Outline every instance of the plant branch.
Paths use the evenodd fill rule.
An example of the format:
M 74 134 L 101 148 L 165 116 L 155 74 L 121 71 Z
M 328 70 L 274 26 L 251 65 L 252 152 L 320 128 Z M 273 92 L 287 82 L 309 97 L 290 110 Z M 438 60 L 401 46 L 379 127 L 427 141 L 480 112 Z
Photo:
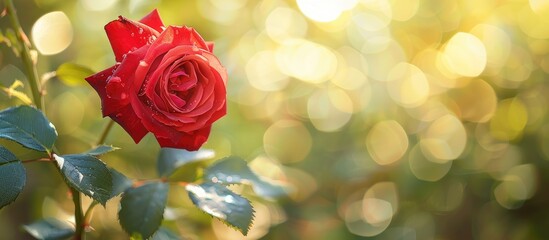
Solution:
M 84 222 L 83 223 L 84 217 L 82 209 L 81 196 L 79 191 L 72 187 L 65 181 L 66 184 L 70 191 L 72 196 L 75 209 L 74 211 L 75 217 L 75 233 L 73 237 L 74 240 L 79 240 L 84 239 L 84 235 L 85 231 L 84 230 L 86 226 Z M 62 170 L 55 159 L 55 155 L 56 154 L 52 153 L 49 159 L 51 163 L 55 165 L 55 170 L 56 168 L 60 175 L 63 175 Z
M 49 158 L 40 158 L 36 159 L 26 160 L 22 161 L 23 164 L 35 162 L 49 162 L 53 161 Z
M 74 188 L 70 187 L 70 189 L 72 196 L 75 208 L 75 222 L 76 228 L 74 236 L 74 240 L 81 240 L 83 235 L 85 231 L 84 230 L 86 226 L 84 215 L 82 209 L 81 199 L 80 192 Z
M 110 119 L 109 120 L 109 121 L 105 127 L 104 128 L 101 135 L 96 144 L 97 145 L 99 145 L 104 144 L 104 143 L 114 124 L 114 120 Z
M 109 120 L 109 121 L 105 127 L 104 128 L 97 142 L 96 141 L 96 146 L 103 144 L 108 136 L 114 124 L 114 120 L 110 119 Z M 95 207 L 98 203 L 97 201 L 93 200 L 88 207 L 84 216 L 83 222 L 82 223 L 84 227 L 89 225 L 91 221 L 93 215 L 93 211 Z
M 23 62 L 23 66 L 29 81 L 29 85 L 30 85 L 33 96 L 34 103 L 39 110 L 43 110 L 44 108 L 42 98 L 42 93 L 37 71 L 35 64 L 31 55 L 30 46 L 31 46 L 29 41 L 22 29 L 12 0 L 4 0 L 5 5 L 7 13 L 9 16 L 12 27 L 16 33 L 17 39 L 21 45 L 20 54 Z
M 84 216 L 84 220 L 83 223 L 84 227 L 88 226 L 91 221 L 91 219 L 93 216 L 93 210 L 95 206 L 99 204 L 100 203 L 94 200 L 89 206 L 86 211 Z

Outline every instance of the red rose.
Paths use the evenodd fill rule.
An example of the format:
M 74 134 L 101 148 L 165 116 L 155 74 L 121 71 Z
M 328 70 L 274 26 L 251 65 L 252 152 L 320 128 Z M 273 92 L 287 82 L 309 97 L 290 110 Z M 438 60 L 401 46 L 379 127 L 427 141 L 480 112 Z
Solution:
M 114 66 L 86 78 L 88 82 L 97 92 L 101 99 L 103 117 L 109 116 L 126 130 L 137 144 L 148 132 L 153 133 L 161 146 L 196 150 L 206 141 L 209 135 L 212 123 L 226 114 L 226 88 L 227 72 L 213 53 L 213 44 L 206 42 L 193 28 L 173 26 L 165 27 L 156 10 L 154 10 L 138 22 L 122 17 L 107 24 L 105 28 L 117 62 Z

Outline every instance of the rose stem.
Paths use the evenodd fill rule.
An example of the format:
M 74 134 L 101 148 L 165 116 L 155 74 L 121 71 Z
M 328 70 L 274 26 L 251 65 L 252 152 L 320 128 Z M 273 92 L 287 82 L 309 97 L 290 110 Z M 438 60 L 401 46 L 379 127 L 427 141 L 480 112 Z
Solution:
M 44 108 L 42 98 L 37 70 L 33 61 L 30 53 L 30 49 L 31 45 L 21 27 L 12 0 L 5 0 L 5 6 L 7 13 L 9 16 L 12 27 L 16 33 L 17 40 L 18 40 L 21 46 L 20 53 L 23 62 L 23 66 L 27 76 L 29 80 L 29 82 L 33 96 L 34 103 L 39 110 L 43 110 Z
M 85 226 L 83 221 L 84 217 L 83 213 L 82 208 L 80 193 L 76 189 L 72 188 L 70 188 L 72 194 L 73 200 L 75 207 L 75 218 L 76 226 L 74 238 L 75 240 L 79 240 L 83 239 L 84 230 Z
M 109 119 L 109 121 L 106 126 L 105 126 L 101 135 L 96 144 L 96 146 L 103 144 L 105 144 L 104 143 L 114 124 L 114 121 L 111 119 Z
M 106 126 L 105 126 L 101 135 L 96 144 L 96 146 L 103 145 L 115 122 L 111 119 L 109 119 L 109 121 Z M 97 201 L 93 200 L 88 207 L 86 211 L 84 216 L 83 223 L 86 227 L 91 221 L 91 219 L 93 215 L 93 211 L 94 207 L 99 203 Z
M 23 63 L 24 69 L 29 80 L 29 84 L 33 95 L 33 99 L 35 104 L 38 109 L 44 111 L 44 107 L 42 97 L 37 70 L 34 62 L 31 56 L 30 49 L 31 45 L 21 27 L 12 0 L 4 0 L 6 11 L 9 16 L 12 27 L 16 33 L 17 39 L 21 45 L 20 53 Z M 75 220 L 76 228 L 74 238 L 76 240 L 82 239 L 82 236 L 84 227 L 82 223 L 83 215 L 80 197 L 80 192 L 70 186 L 69 188 L 72 194 L 73 200 L 75 207 Z

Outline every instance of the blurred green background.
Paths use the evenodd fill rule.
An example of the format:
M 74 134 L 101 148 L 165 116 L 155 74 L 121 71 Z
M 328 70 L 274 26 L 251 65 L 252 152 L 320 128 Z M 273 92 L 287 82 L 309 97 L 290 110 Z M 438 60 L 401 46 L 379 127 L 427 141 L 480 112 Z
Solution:
M 210 0 L 183 1 L 150 0 L 16 0 L 16 5 L 24 30 L 40 53 L 38 67 L 41 74 L 53 71 L 64 62 L 78 63 L 97 71 L 111 66 L 115 61 L 102 26 L 121 15 L 137 20 L 157 7 L 166 25 L 192 25 L 205 39 L 216 42 L 215 52 L 229 71 L 228 91 L 229 107 L 227 116 L 215 124 L 206 148 L 214 149 L 218 158 L 232 154 L 244 157 L 261 175 L 286 185 L 293 192 L 277 202 L 257 198 L 246 189 L 238 189 L 251 199 L 256 211 L 255 222 L 247 239 L 519 239 L 549 239 L 549 194 L 542 191 L 549 181 L 549 126 L 547 111 L 549 84 L 546 80 L 549 69 L 549 0 L 470 0 L 450 1 L 428 0 Z M 85 82 L 64 83 L 55 78 L 47 82 L 46 109 L 60 136 L 57 145 L 62 153 L 84 152 L 95 142 L 106 120 L 101 118 L 99 97 Z M 0 239 L 27 239 L 20 226 L 42 217 L 55 217 L 71 221 L 72 202 L 53 165 L 35 163 L 27 164 L 28 184 L 15 203 L 0 210 Z M 190 239 L 245 239 L 242 235 L 194 208 L 181 188 L 172 187 L 164 226 Z M 107 163 L 133 179 L 155 178 L 155 161 L 159 146 L 150 135 L 137 144 L 117 125 L 106 142 L 123 149 L 102 158 Z M 96 210 L 89 239 L 127 239 L 116 219 L 119 197 Z M 0 84 L 7 87 L 16 79 L 25 80 L 20 61 L 4 44 L 0 56 Z M 0 98 L 1 109 L 21 103 L 3 94 Z M 0 21 L 3 31 L 9 26 L 4 16 Z

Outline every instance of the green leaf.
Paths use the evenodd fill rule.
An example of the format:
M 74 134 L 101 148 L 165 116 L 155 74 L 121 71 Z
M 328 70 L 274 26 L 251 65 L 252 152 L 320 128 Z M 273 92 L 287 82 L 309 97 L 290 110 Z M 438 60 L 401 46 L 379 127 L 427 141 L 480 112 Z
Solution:
M 85 154 L 78 154 L 58 156 L 54 154 L 54 157 L 67 183 L 72 187 L 97 201 L 103 205 L 105 205 L 106 201 L 110 199 L 113 187 L 113 183 L 111 173 L 105 164 L 100 160 L 93 156 Z
M 226 188 L 225 186 L 215 183 L 207 182 L 199 185 L 189 184 L 186 187 L 190 198 L 197 207 L 208 214 L 221 220 L 231 226 L 235 227 L 245 235 L 247 234 L 252 222 L 254 215 L 254 211 L 249 201 Z
M 111 194 L 111 198 L 117 196 L 128 189 L 132 186 L 133 182 L 124 175 L 113 168 L 109 168 L 110 173 L 112 178 L 113 186 Z
M 84 79 L 91 75 L 95 72 L 84 66 L 72 63 L 64 63 L 58 67 L 56 71 L 56 75 L 61 81 L 67 85 L 72 86 L 78 85 L 86 83 Z
M 177 235 L 171 231 L 163 227 L 160 227 L 158 231 L 155 233 L 151 239 L 152 240 L 180 240 L 181 238 Z
M 9 108 L 0 112 L 0 138 L 3 138 L 15 141 L 28 148 L 44 152 L 49 152 L 52 148 L 57 136 L 56 130 L 53 124 L 49 122 L 41 111 L 29 106 L 21 106 Z
M 49 156 L 47 152 L 43 152 L 32 149 L 27 148 L 16 142 L 11 140 L 5 139 L 1 139 L 0 137 L 0 146 L 3 146 L 16 156 L 16 158 L 22 161 L 27 160 L 43 158 L 48 158 Z
M 201 161 L 207 159 L 213 158 L 215 154 L 213 150 L 207 150 L 207 149 L 195 151 L 189 151 L 181 149 L 169 148 L 162 148 L 159 154 L 159 158 L 157 162 L 157 166 L 158 172 L 161 177 L 165 177 L 169 176 L 173 173 L 178 169 L 190 163 Z
M 272 184 L 264 180 L 253 172 L 251 170 L 248 166 L 246 161 L 238 157 L 232 156 L 231 157 L 227 157 L 220 160 L 205 170 L 204 177 L 205 181 L 209 181 L 217 183 L 228 184 L 242 183 L 251 184 L 254 190 L 258 195 L 269 198 L 276 198 L 287 194 L 286 190 L 281 186 Z
M 0 145 L 0 208 L 4 207 L 14 201 L 21 192 L 25 184 L 26 180 L 26 173 L 22 163 L 10 152 L 6 149 Z
M 131 236 L 140 235 L 143 239 L 147 239 L 153 235 L 158 229 L 163 219 L 163 215 L 166 204 L 168 191 L 168 184 L 160 182 L 151 182 L 136 188 L 131 188 L 125 191 L 122 196 L 119 214 L 120 223 L 123 229 Z
M 65 222 L 52 218 L 47 218 L 35 222 L 28 225 L 23 226 L 24 230 L 37 239 L 44 240 L 51 240 L 66 239 L 70 237 L 74 234 L 75 230 L 73 226 Z
M 85 154 L 96 156 L 98 156 L 117 150 L 121 148 L 119 148 L 107 145 L 100 145 L 84 153 Z

